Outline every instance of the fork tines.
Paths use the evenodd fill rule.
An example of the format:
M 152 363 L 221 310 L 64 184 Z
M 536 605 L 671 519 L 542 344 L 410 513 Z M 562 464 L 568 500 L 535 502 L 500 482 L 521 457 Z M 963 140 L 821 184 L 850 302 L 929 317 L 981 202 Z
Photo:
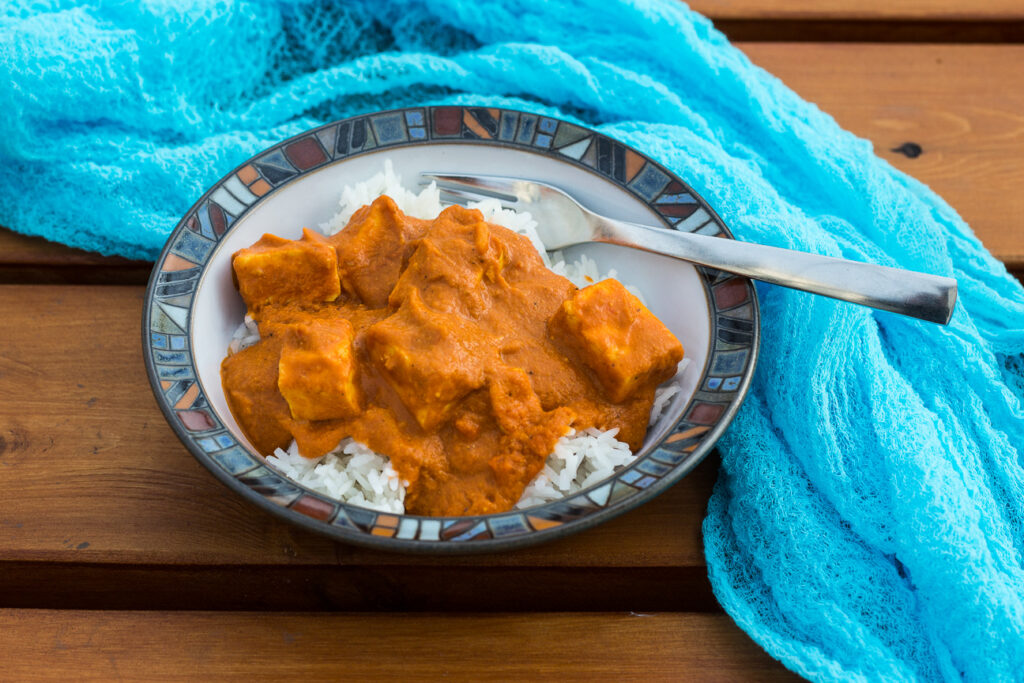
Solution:
M 419 175 L 427 181 L 434 180 L 442 192 L 447 192 L 460 203 L 467 201 L 478 201 L 489 198 L 493 198 L 506 203 L 513 203 L 517 201 L 514 184 L 518 179 L 495 176 L 472 176 L 424 172 Z
M 450 189 L 439 186 L 440 199 L 443 202 L 465 206 L 469 202 L 475 202 L 482 201 L 486 199 L 492 199 L 492 197 L 456 189 Z

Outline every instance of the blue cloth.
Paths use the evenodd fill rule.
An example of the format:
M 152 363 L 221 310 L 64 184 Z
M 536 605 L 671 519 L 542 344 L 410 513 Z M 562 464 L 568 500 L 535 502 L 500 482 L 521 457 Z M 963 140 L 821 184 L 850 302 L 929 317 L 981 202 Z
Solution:
M 728 613 L 766 650 L 796 672 L 817 680 L 1020 680 L 1024 669 L 1024 405 L 1024 292 L 942 199 L 873 155 L 871 147 L 748 61 L 705 21 L 674 0 L 551 2 L 468 0 L 328 3 L 242 1 L 42 3 L 17 0 L 0 9 L 0 70 L 9 77 L 0 94 L 0 224 L 102 252 L 152 259 L 182 212 L 216 179 L 259 149 L 326 121 L 384 107 L 436 103 L 486 103 L 546 112 L 587 123 L 646 152 L 689 181 L 742 239 L 954 276 L 960 281 L 960 307 L 946 328 L 779 288 L 762 287 L 763 349 L 750 396 L 721 444 L 722 468 L 704 526 L 707 561 L 715 593 Z

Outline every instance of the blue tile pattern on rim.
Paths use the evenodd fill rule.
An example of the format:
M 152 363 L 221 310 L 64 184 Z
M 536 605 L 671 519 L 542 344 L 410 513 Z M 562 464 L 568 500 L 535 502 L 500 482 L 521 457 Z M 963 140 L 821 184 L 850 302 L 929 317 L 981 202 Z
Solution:
M 194 379 L 193 369 L 189 366 L 165 366 L 157 365 L 157 374 L 161 380 L 169 380 Z
M 185 294 L 190 294 L 194 288 L 194 284 L 186 280 L 161 284 L 156 287 L 155 295 L 160 297 L 166 301 L 168 297 L 173 297 Z
M 259 157 L 257 163 L 275 166 L 282 170 L 286 170 L 293 173 L 297 170 L 286 157 L 282 149 L 275 149 Z
M 205 437 L 196 439 L 196 443 L 207 452 L 212 452 L 220 450 L 222 449 L 212 437 Z
M 649 201 L 658 195 L 665 186 L 669 183 L 670 179 L 667 175 L 651 163 L 647 163 L 628 186 Z
M 537 116 L 526 114 L 522 114 L 519 132 L 516 138 L 516 142 L 528 145 L 532 143 L 534 134 L 536 129 Z
M 748 354 L 747 350 L 721 352 L 716 355 L 712 364 L 712 372 L 717 375 L 730 375 L 740 372 L 745 366 Z
M 494 537 L 501 537 L 528 533 L 532 530 L 522 514 L 509 515 L 494 517 L 488 520 L 488 524 Z
M 362 508 L 347 505 L 346 510 L 350 520 L 359 527 L 367 531 L 372 528 L 377 515 L 373 512 Z
M 619 477 L 620 481 L 624 482 L 628 484 L 633 484 L 642 477 L 642 474 L 635 469 L 632 469 L 625 472 Z
M 424 114 L 423 110 L 411 110 L 405 112 L 405 118 L 408 125 L 408 135 L 411 140 L 425 140 L 427 137 Z
M 154 359 L 157 363 L 175 365 L 189 365 L 191 362 L 191 358 L 188 354 L 181 352 L 166 352 L 154 351 Z
M 295 171 L 288 171 L 271 165 L 256 163 L 254 165 L 263 177 L 272 185 L 276 185 L 286 181 L 296 176 Z
M 212 454 L 210 457 L 228 472 L 234 475 L 239 475 L 255 468 L 258 464 L 256 460 L 241 447 L 237 447 Z
M 690 457 L 690 453 L 685 451 L 668 450 L 663 448 L 658 450 L 651 454 L 650 459 L 666 464 L 674 468 L 686 460 Z
M 697 203 L 697 199 L 688 193 L 681 194 L 663 194 L 657 198 L 655 204 L 684 204 Z
M 515 112 L 502 112 L 500 119 L 498 139 L 505 141 L 511 141 L 515 139 L 519 115 Z
M 407 141 L 408 137 L 401 113 L 395 113 L 371 117 L 371 123 L 377 140 L 379 144 L 384 145 L 393 144 Z
M 189 260 L 195 262 L 204 262 L 212 249 L 214 242 L 208 239 L 204 239 L 189 231 L 184 231 L 179 236 L 171 248 L 172 252 Z
M 661 477 L 668 473 L 671 469 L 670 467 L 651 459 L 645 459 L 637 465 L 636 469 L 645 473 L 659 477 Z
M 254 162 L 254 166 L 264 178 L 272 185 L 277 185 L 290 179 L 296 176 L 298 172 L 287 159 L 281 149 L 276 149 L 257 158 Z
M 190 280 L 194 280 L 199 277 L 201 270 L 198 266 L 190 269 L 171 272 L 161 272 L 157 279 L 157 283 L 173 283 Z

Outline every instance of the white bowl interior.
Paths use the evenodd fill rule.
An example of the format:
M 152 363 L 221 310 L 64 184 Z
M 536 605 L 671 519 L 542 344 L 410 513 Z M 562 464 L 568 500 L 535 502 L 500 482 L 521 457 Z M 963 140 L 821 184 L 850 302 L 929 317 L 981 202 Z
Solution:
M 547 181 L 571 192 L 582 204 L 609 217 L 661 226 L 656 213 L 627 191 L 592 172 L 548 156 L 513 149 L 462 143 L 444 143 L 390 149 L 342 160 L 305 175 L 267 196 L 236 222 L 212 255 L 194 296 L 190 340 L 200 383 L 212 409 L 238 440 L 252 448 L 228 409 L 220 378 L 220 366 L 236 328 L 242 321 L 246 309 L 232 282 L 230 262 L 233 253 L 252 244 L 266 232 L 297 240 L 303 227 L 315 228 L 337 214 L 342 187 L 364 180 L 382 170 L 385 159 L 390 159 L 407 187 L 413 188 L 419 183 L 418 173 L 428 171 L 509 175 Z M 708 359 L 710 339 L 710 307 L 695 267 L 674 259 L 614 245 L 592 244 L 574 247 L 566 256 L 582 252 L 595 260 L 601 273 L 615 268 L 619 279 L 640 289 L 649 308 L 671 329 L 681 342 L 690 361 L 681 375 L 681 390 L 657 425 L 649 431 L 648 440 L 659 438 L 674 425 L 696 389 Z

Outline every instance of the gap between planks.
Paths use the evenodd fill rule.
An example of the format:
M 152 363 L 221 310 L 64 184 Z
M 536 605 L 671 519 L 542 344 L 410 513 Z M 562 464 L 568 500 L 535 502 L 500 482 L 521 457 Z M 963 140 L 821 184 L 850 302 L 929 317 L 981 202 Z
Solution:
M 937 43 L 960 44 L 1024 44 L 1024 20 L 908 20 L 902 21 L 851 19 L 844 20 L 824 19 L 786 18 L 764 20 L 714 18 L 713 25 L 732 41 L 759 42 L 780 42 L 891 43 L 914 44 Z
M 497 554 L 489 560 L 491 566 L 451 561 L 444 565 L 407 557 L 398 559 L 407 564 L 381 564 L 368 557 L 366 564 L 336 566 L 316 564 L 293 566 L 279 564 L 206 566 L 147 565 L 77 562 L 0 562 L 0 607 L 65 609 L 331 611 L 420 612 L 427 611 L 472 612 L 480 611 L 515 612 L 607 611 L 616 610 L 721 613 L 704 567 L 497 566 L 504 558 Z
M 775 0 L 687 0 L 690 8 L 713 19 L 773 20 L 788 19 L 842 21 L 866 20 L 900 22 L 919 20 L 967 22 L 998 22 L 1024 20 L 1024 7 L 1019 0 L 986 0 L 982 2 L 965 2 L 961 0 L 815 0 L 811 1 Z

